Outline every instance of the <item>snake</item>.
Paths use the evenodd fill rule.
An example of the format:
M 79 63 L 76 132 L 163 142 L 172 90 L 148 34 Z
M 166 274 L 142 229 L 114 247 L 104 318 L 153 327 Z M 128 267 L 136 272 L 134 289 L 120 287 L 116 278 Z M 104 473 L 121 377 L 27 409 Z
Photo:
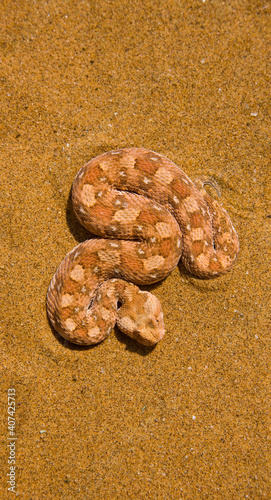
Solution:
M 239 248 L 238 236 L 227 212 L 204 188 L 206 183 L 199 179 L 193 183 L 181 168 L 161 154 L 142 148 L 124 148 L 103 153 L 92 159 L 79 170 L 72 184 L 72 200 L 74 212 L 82 225 L 94 236 L 78 245 L 69 252 L 58 268 L 50 283 L 47 294 L 47 313 L 52 326 L 65 339 L 73 343 L 86 346 L 98 343 L 106 339 L 116 325 L 125 334 L 145 346 L 153 346 L 163 338 L 165 330 L 162 308 L 159 300 L 151 292 L 140 290 L 139 285 L 150 285 L 163 279 L 181 262 L 187 271 L 198 278 L 210 278 L 219 276 L 231 269 L 236 259 Z

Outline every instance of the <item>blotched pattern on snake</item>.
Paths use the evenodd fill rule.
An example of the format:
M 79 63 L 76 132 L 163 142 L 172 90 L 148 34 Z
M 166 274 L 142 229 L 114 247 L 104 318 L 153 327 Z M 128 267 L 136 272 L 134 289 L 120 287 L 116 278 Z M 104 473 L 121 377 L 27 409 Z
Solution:
M 129 148 L 107 152 L 98 156 L 81 168 L 73 182 L 72 197 L 75 213 L 82 224 L 97 237 L 81 243 L 70 252 L 60 265 L 49 286 L 47 297 L 47 311 L 52 325 L 64 338 L 74 343 L 85 345 L 98 343 L 107 337 L 116 324 L 119 329 L 142 344 L 153 345 L 163 337 L 165 330 L 160 302 L 153 294 L 140 290 L 135 284 L 149 284 L 157 282 L 167 276 L 175 267 L 180 259 L 187 270 L 198 277 L 205 278 L 218 276 L 229 270 L 235 262 L 239 247 L 237 234 L 226 211 L 204 190 L 202 182 L 193 183 L 182 170 L 170 160 L 155 152 L 140 148 Z

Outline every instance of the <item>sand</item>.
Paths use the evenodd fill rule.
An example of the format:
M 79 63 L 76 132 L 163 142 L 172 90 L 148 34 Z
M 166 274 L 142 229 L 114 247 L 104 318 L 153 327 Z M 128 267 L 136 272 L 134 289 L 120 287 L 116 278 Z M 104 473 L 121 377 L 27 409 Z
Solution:
M 1 477 L 0 494 L 2 499 L 186 500 L 271 499 L 270 462 L 270 228 L 270 82 L 268 78 L 268 45 L 270 41 L 270 2 L 257 0 L 177 0 L 134 2 L 125 0 L 77 1 L 3 0 L 1 7 L 1 148 L 1 298 Z M 77 222 L 70 201 L 71 184 L 79 168 L 97 154 L 113 149 L 132 146 L 149 148 L 168 157 L 184 169 L 192 180 L 202 176 L 215 178 L 220 187 L 223 206 L 228 210 L 240 237 L 240 257 L 231 272 L 214 280 L 199 280 L 178 267 L 164 282 L 149 288 L 162 302 L 167 335 L 154 349 L 145 348 L 116 331 L 104 342 L 92 348 L 78 348 L 61 339 L 51 328 L 46 315 L 45 299 L 48 285 L 59 263 L 74 246 L 89 237 L 87 231 Z M 16 428 L 8 427 L 8 416 L 15 419 Z M 13 395 L 17 406 L 13 415 Z

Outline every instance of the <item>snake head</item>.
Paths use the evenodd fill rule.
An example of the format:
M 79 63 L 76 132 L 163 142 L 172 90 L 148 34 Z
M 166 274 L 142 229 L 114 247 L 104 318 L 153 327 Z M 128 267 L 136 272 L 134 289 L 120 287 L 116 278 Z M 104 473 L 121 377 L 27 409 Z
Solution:
M 133 302 L 126 302 L 118 309 L 117 320 L 117 326 L 121 331 L 143 345 L 152 346 L 161 340 L 165 332 L 162 309 L 159 300 L 152 294 L 148 292 L 139 291 L 133 298 Z

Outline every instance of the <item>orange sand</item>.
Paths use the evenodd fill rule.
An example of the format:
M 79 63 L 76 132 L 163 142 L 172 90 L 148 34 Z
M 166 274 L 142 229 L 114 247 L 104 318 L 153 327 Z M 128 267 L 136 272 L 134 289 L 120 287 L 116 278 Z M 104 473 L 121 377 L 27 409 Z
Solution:
M 266 0 L 173 0 L 159 1 L 95 0 L 3 1 L 0 7 L 1 34 L 1 186 L 2 244 L 1 367 L 1 499 L 188 500 L 271 499 L 270 456 L 270 181 L 268 138 L 270 131 L 270 86 L 267 69 L 270 38 L 270 3 Z M 241 249 L 237 264 L 229 274 L 215 280 L 201 281 L 177 268 L 163 283 L 150 288 L 162 302 L 167 334 L 152 351 L 117 333 L 95 348 L 83 349 L 62 341 L 51 329 L 46 316 L 45 301 L 47 287 L 56 269 L 69 250 L 89 236 L 73 215 L 69 194 L 74 175 L 87 160 L 107 150 L 130 146 L 145 147 L 163 154 L 179 164 L 192 179 L 202 175 L 215 178 L 221 188 L 223 205 L 228 211 L 239 234 Z M 8 491 L 8 415 L 7 392 L 10 387 L 16 390 L 16 494 Z

